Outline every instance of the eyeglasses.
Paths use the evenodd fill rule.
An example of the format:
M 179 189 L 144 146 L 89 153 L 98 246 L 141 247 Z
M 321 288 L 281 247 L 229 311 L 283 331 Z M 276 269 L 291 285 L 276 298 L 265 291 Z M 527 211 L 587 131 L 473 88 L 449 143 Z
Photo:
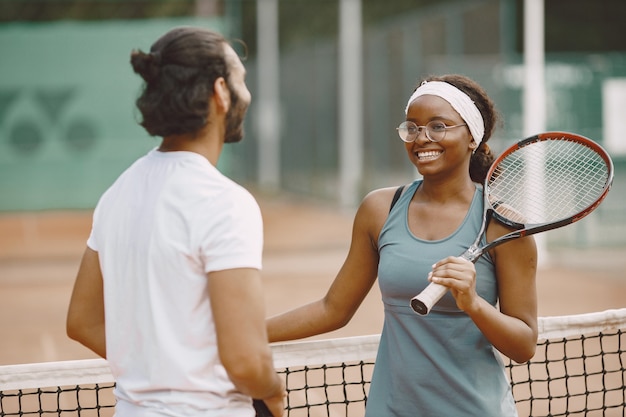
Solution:
M 450 129 L 466 125 L 465 123 L 451 126 L 448 126 L 444 123 L 440 121 L 431 121 L 425 126 L 419 126 L 411 121 L 402 122 L 397 129 L 399 137 L 406 143 L 411 143 L 416 141 L 422 129 L 425 131 L 425 135 L 428 140 L 432 142 L 438 142 L 444 139 L 447 130 Z

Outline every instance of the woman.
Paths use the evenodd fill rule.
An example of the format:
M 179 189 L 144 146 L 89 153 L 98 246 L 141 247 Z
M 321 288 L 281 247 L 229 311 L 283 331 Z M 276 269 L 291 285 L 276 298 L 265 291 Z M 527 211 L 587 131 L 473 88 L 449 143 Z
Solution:
M 412 94 L 406 106 L 406 120 L 397 128 L 409 158 L 423 178 L 408 185 L 390 211 L 396 187 L 376 190 L 364 197 L 355 217 L 351 245 L 347 258 L 327 293 L 322 299 L 269 319 L 268 331 L 271 342 L 303 338 L 335 330 L 347 324 L 378 277 L 385 311 L 384 325 L 366 410 L 366 417 L 413 416 L 516 416 L 515 405 L 498 351 L 518 362 L 526 361 L 534 355 L 537 337 L 535 277 L 537 261 L 536 245 L 531 237 L 516 240 L 492 249 L 474 264 L 457 256 L 470 246 L 478 233 L 482 220 L 482 183 L 493 158 L 487 143 L 494 130 L 498 115 L 491 100 L 477 83 L 459 74 L 428 78 Z M 409 300 L 427 286 L 431 281 L 448 287 L 449 291 L 425 317 L 411 311 Z M 493 220 L 487 229 L 486 240 L 491 241 L 509 230 Z

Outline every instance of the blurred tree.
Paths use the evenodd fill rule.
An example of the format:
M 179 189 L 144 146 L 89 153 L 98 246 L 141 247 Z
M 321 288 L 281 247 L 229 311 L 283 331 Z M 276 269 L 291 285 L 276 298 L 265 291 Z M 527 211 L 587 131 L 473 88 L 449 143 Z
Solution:
M 626 14 L 626 0 L 545 0 L 545 44 L 546 52 L 595 52 L 626 51 L 626 29 L 623 25 Z M 524 0 L 516 0 L 517 16 L 517 48 L 520 53 L 523 47 L 523 6 Z
M 64 20 L 98 20 L 121 19 L 140 19 L 158 17 L 173 17 L 194 16 L 196 9 L 196 0 L 191 0 L 0 0 L 0 22 L 19 21 L 33 21 L 38 22 Z
M 279 8 L 280 36 L 281 48 L 302 40 L 314 37 L 336 37 L 338 33 L 338 20 L 339 0 L 280 0 Z M 405 12 L 414 11 L 421 7 L 436 4 L 449 3 L 455 0 L 362 0 L 363 24 L 368 25 Z M 256 24 L 256 0 L 242 0 L 242 38 L 249 44 L 251 54 L 255 54 Z
M 136 19 L 163 17 L 179 17 L 225 13 L 230 3 L 237 3 L 240 22 L 234 26 L 240 29 L 240 37 L 248 44 L 250 55 L 256 55 L 256 0 L 0 0 L 0 22 L 30 21 Z M 593 52 L 626 51 L 626 38 L 622 20 L 626 14 L 626 0 L 545 0 L 545 31 L 547 52 Z M 282 48 L 304 39 L 319 37 L 336 37 L 338 32 L 338 10 L 339 0 L 279 0 L 280 38 Z M 410 12 L 423 7 L 458 3 L 460 0 L 362 0 L 363 24 L 367 26 L 406 12 Z M 515 46 L 520 53 L 523 49 L 523 10 L 524 0 L 510 0 L 516 3 Z M 485 0 L 497 7 L 503 0 Z

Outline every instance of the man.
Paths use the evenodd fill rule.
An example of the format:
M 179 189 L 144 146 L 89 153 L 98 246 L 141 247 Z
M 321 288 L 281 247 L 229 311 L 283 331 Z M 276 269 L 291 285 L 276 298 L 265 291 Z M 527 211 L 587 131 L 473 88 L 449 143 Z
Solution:
M 143 119 L 140 123 L 150 135 L 163 137 L 160 146 L 135 162 L 102 196 L 94 212 L 93 225 L 76 279 L 67 317 L 67 335 L 108 360 L 116 381 L 117 417 L 190 416 L 254 417 L 251 398 L 263 399 L 274 416 L 283 416 L 285 388 L 274 369 L 267 338 L 260 272 L 263 240 L 260 209 L 251 194 L 215 169 L 224 143 L 241 141 L 243 119 L 251 97 L 245 83 L 245 70 L 237 54 L 221 35 L 202 28 L 180 27 L 171 30 L 155 42 L 149 53 L 134 50 L 130 59 L 133 68 L 146 82 L 137 103 Z

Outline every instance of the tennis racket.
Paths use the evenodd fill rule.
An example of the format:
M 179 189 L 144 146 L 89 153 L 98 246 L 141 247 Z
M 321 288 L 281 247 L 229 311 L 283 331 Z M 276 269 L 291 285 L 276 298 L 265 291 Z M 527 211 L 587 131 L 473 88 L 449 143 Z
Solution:
M 514 239 L 561 227 L 576 222 L 593 211 L 607 195 L 613 179 L 613 163 L 607 152 L 594 141 L 579 135 L 563 132 L 547 132 L 523 140 L 506 149 L 492 164 L 487 174 L 483 188 L 484 209 L 483 222 L 476 241 L 460 256 L 474 263 L 487 251 L 501 244 Z M 421 293 L 411 299 L 410 304 L 415 313 L 425 315 L 447 291 L 447 287 L 431 282 Z M 480 247 L 478 247 L 489 223 L 492 218 L 514 230 Z
M 256 417 L 273 417 L 273 414 L 272 414 L 263 400 L 255 399 L 253 399 L 253 405 L 256 413 Z

